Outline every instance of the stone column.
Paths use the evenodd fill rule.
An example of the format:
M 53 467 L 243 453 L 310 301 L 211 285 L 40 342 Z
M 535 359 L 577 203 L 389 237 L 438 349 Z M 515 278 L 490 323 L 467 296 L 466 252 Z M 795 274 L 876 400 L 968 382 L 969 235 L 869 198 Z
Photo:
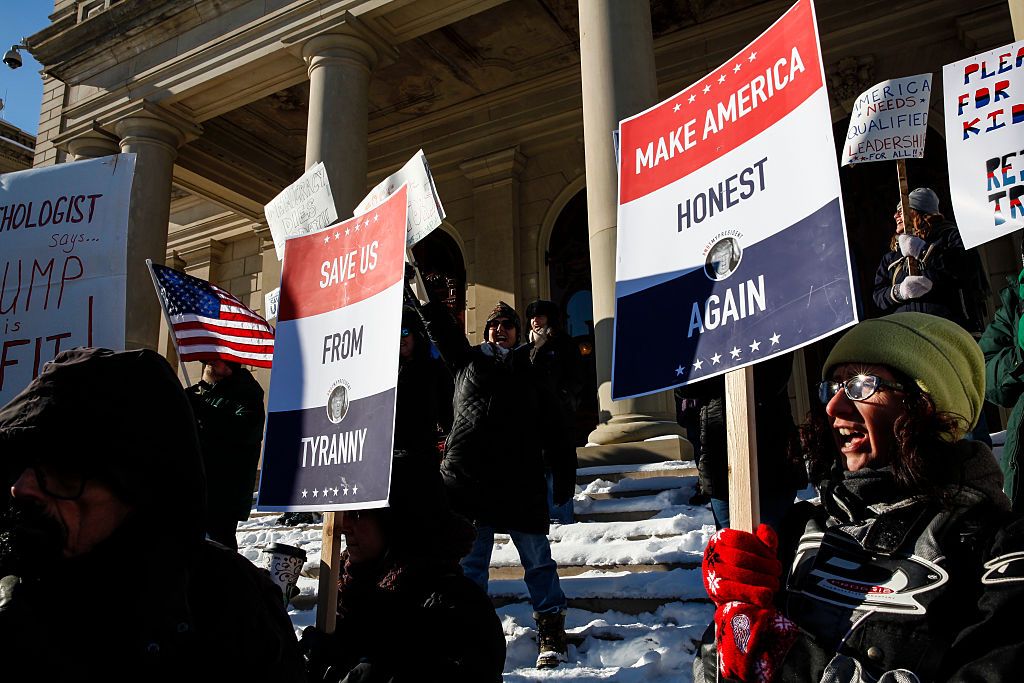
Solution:
M 1012 26 L 1015 40 L 1021 40 L 1024 36 L 1024 0 L 1008 0 Z
M 467 330 L 476 342 L 483 341 L 479 335 L 485 315 L 500 299 L 522 312 L 521 285 L 518 280 L 521 269 L 519 225 L 519 175 L 525 167 L 525 157 L 514 147 L 463 162 L 460 168 L 473 185 L 472 207 L 473 223 L 472 242 L 474 246 L 473 260 L 476 276 L 472 292 L 467 292 Z
M 130 203 L 127 252 L 126 323 L 125 348 L 158 348 L 161 312 L 145 262 L 148 258 L 159 264 L 164 264 L 166 253 L 173 164 L 185 136 L 182 130 L 168 122 L 150 115 L 130 115 L 118 121 L 114 127 L 120 138 L 121 152 L 136 154 L 135 176 L 132 186 Z
M 683 435 L 684 431 L 676 424 L 671 392 L 612 402 L 611 397 L 612 336 L 615 299 L 617 208 L 617 174 L 612 135 L 619 121 L 648 107 L 658 101 L 649 0 L 580 0 L 581 67 L 588 212 L 600 423 L 588 439 L 595 444 L 619 444 L 668 435 Z M 683 453 L 689 450 L 685 442 L 676 442 Z
M 303 45 L 302 54 L 307 64 L 310 83 L 305 164 L 307 169 L 321 160 L 325 165 L 340 220 L 346 219 L 366 193 L 367 163 L 368 95 L 370 74 L 378 59 L 376 50 L 369 42 L 352 34 L 328 34 L 314 37 Z
M 121 151 L 117 138 L 101 130 L 92 129 L 68 141 L 67 146 L 68 153 L 78 160 L 97 158 L 116 154 Z

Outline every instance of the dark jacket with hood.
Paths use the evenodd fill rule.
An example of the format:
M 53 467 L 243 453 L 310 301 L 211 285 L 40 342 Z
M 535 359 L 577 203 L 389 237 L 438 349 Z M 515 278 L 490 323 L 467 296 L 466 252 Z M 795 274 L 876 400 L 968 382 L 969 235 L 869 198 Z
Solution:
M 528 351 L 524 346 L 503 354 L 488 342 L 472 347 L 443 304 L 431 303 L 419 308 L 428 333 L 454 377 L 454 422 L 447 440 L 441 471 L 453 508 L 471 520 L 500 529 L 542 534 L 548 532 L 549 520 L 542 448 L 558 439 L 558 407 L 552 403 L 554 397 L 541 390 L 532 374 Z
M 1020 470 L 1024 464 L 1021 460 L 1021 431 L 1024 426 L 1024 353 L 1018 341 L 1018 331 L 1024 306 L 1020 294 L 1021 286 L 1016 278 L 1008 278 L 1008 286 L 1001 293 L 1002 305 L 980 339 L 979 344 L 985 356 L 986 366 L 985 399 L 995 404 L 1012 409 L 1008 420 L 1001 462 L 1004 475 L 1004 490 L 1010 498 L 1014 511 L 1019 511 L 1024 502 L 1018 491 L 1021 483 Z
M 196 430 L 188 400 L 166 360 L 149 350 L 116 353 L 100 349 L 76 349 L 61 354 L 20 394 L 0 411 L 0 459 L 17 473 L 24 465 L 76 463 L 134 508 L 120 527 L 86 553 L 71 559 L 61 558 L 62 534 L 51 535 L 17 504 L 0 514 L 0 654 L 8 680 L 89 681 L 147 681 L 304 680 L 301 658 L 280 592 L 261 571 L 239 555 L 204 540 L 204 480 Z M 125 387 L 131 386 L 132 401 L 124 401 Z
M 865 469 L 822 484 L 820 503 L 798 503 L 780 537 L 780 557 L 785 571 L 776 607 L 801 629 L 777 676 L 778 681 L 853 683 L 877 680 L 886 672 L 904 669 L 918 678 L 889 676 L 885 681 L 1016 681 L 1024 658 L 1024 643 L 1015 625 L 1024 606 L 1024 521 L 1009 511 L 1009 503 L 1001 489 L 1001 473 L 988 447 L 978 442 L 961 441 L 956 444 L 963 466 L 943 484 L 950 498 L 945 505 L 932 496 L 910 496 L 896 488 L 890 468 Z M 714 681 L 714 648 L 705 644 L 702 653 L 695 680 Z M 714 641 L 709 629 L 704 642 Z
M 187 389 L 197 423 L 208 489 L 207 514 L 213 525 L 220 526 L 225 522 L 248 519 L 252 505 L 264 428 L 264 391 L 249 370 L 236 365 L 230 376 L 212 385 L 202 380 Z
M 957 226 L 949 221 L 945 221 L 932 230 L 925 240 L 927 247 L 920 261 L 920 273 L 932 281 L 932 289 L 923 296 L 902 301 L 896 295 L 899 285 L 909 274 L 908 265 L 909 259 L 898 250 L 886 252 L 882 257 L 874 281 L 873 300 L 883 315 L 906 311 L 929 313 L 952 321 L 974 333 L 980 333 L 980 329 L 970 329 L 979 325 L 973 320 L 977 317 L 971 309 L 971 294 L 984 280 L 982 267 L 976 251 L 966 251 Z

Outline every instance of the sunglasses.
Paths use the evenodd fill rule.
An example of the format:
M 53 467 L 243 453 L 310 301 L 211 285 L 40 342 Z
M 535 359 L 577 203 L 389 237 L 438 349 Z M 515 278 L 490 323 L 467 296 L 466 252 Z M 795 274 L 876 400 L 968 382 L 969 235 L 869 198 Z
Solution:
M 407 328 L 402 328 L 401 331 L 401 337 L 403 338 L 408 337 L 411 333 L 411 331 Z
M 861 374 L 841 382 L 826 380 L 818 384 L 818 397 L 822 404 L 828 404 L 839 391 L 843 390 L 847 398 L 853 401 L 866 401 L 883 387 L 906 392 L 906 388 L 902 384 L 885 380 L 875 375 Z
M 507 330 L 516 328 L 513 322 L 507 319 L 496 319 L 490 322 L 495 327 L 499 327 Z
M 58 465 L 49 463 L 21 464 L 17 465 L 12 464 L 7 470 L 7 479 L 12 484 L 17 481 L 24 471 L 28 469 L 32 469 L 40 490 L 45 494 L 59 500 L 77 500 L 83 495 L 86 484 L 92 477 L 92 473 L 80 464 L 70 463 Z

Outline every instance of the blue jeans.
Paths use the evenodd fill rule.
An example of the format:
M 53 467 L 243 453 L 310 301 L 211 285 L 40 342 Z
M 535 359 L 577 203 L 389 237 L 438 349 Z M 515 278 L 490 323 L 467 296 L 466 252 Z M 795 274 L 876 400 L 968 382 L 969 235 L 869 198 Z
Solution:
M 553 500 L 553 489 L 554 485 L 553 474 L 551 470 L 546 469 L 545 474 L 547 485 L 547 501 L 549 512 L 549 517 L 551 521 L 561 524 L 570 524 L 574 522 L 574 511 L 573 500 L 571 499 L 560 505 L 556 505 Z
M 543 534 L 534 534 L 510 531 L 511 539 L 518 551 L 525 571 L 524 578 L 534 610 L 539 613 L 560 611 L 566 607 L 566 598 L 561 589 L 557 572 L 557 566 L 551 556 L 549 539 Z M 476 537 L 470 553 L 461 560 L 461 565 L 466 576 L 477 584 L 486 592 L 489 573 L 489 565 L 493 547 L 495 528 L 476 524 Z

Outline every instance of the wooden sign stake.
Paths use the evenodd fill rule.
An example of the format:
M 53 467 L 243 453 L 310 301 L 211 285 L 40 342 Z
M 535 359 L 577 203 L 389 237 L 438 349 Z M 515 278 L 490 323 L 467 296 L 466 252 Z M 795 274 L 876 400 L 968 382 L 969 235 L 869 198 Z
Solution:
M 316 627 L 325 633 L 333 633 L 336 623 L 338 590 L 338 583 L 340 576 L 340 533 L 336 532 L 336 528 L 341 520 L 339 516 L 345 513 L 325 512 L 323 516 L 322 547 L 318 585 Z
M 753 532 L 760 522 L 757 458 L 753 365 L 725 373 L 726 401 L 726 425 L 727 431 L 730 528 Z

